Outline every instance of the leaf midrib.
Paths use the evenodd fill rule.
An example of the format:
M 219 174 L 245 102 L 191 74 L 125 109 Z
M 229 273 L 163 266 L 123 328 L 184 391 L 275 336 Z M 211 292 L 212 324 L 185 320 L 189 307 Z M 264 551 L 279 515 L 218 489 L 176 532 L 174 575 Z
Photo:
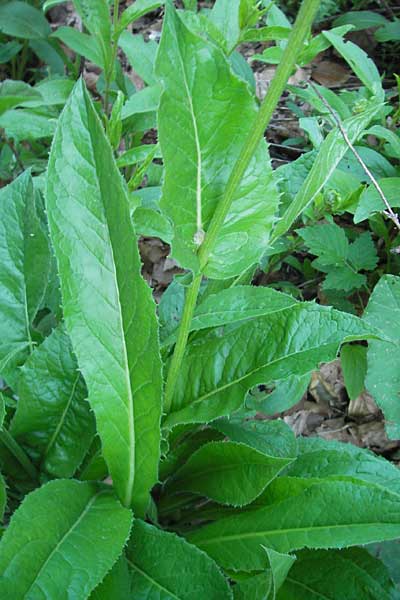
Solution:
M 124 366 L 125 379 L 128 396 L 128 421 L 129 441 L 128 445 L 129 461 L 128 478 L 127 476 L 124 503 L 125 506 L 130 506 L 132 502 L 133 489 L 135 476 L 135 432 L 134 415 L 133 396 L 131 384 L 129 362 L 124 329 L 124 321 L 120 297 L 119 281 L 117 275 L 112 238 L 108 222 L 107 211 L 103 196 L 103 192 L 101 182 L 101 178 L 97 176 L 97 178 L 105 220 L 105 224 L 107 228 L 108 238 L 112 261 L 112 272 L 117 296 L 119 319 Z M 91 144 L 92 153 L 96 169 L 96 174 L 101 171 L 102 165 L 98 166 L 97 154 L 94 150 L 95 146 L 95 141 L 92 137 L 92 129 L 88 128 Z M 96 122 L 99 127 L 102 127 L 98 117 L 91 106 L 87 104 L 87 99 L 85 95 L 85 105 L 88 118 L 90 115 L 90 111 L 93 111 Z M 111 146 L 109 151 L 112 153 Z M 105 143 L 109 143 L 107 139 Z
M 43 464 L 48 455 L 50 451 L 54 445 L 64 423 L 72 402 L 75 395 L 76 390 L 80 377 L 80 373 L 78 373 L 73 383 L 71 391 L 66 404 L 63 411 L 55 430 L 52 435 L 45 450 L 43 458 L 42 463 Z
M 27 589 L 24 597 L 29 597 L 27 596 L 34 586 L 44 570 L 52 558 L 58 551 L 64 542 L 67 538 L 79 525 L 84 518 L 88 513 L 95 502 L 100 496 L 106 494 L 108 491 L 100 491 L 91 498 L 90 499 L 81 513 L 74 523 L 68 529 L 50 553 L 45 560 L 37 573 L 35 578 L 28 589 Z
M 266 530 L 248 533 L 227 535 L 208 539 L 191 542 L 203 546 L 205 546 L 233 540 L 255 538 L 267 536 L 272 537 L 272 536 L 288 534 L 295 532 L 308 532 L 316 530 L 338 529 L 343 528 L 348 530 L 352 528 L 366 528 L 370 526 L 397 525 L 394 523 L 378 522 L 352 523 L 351 522 L 344 524 L 331 524 L 316 526 L 302 527 L 286 529 Z M 400 523 L 397 523 L 399 530 L 400 532 Z M 300 547 L 295 547 L 290 550 L 298 549 Z M 393 540 L 399 536 L 397 535 L 392 538 Z
M 130 566 L 159 589 L 166 593 L 170 595 L 170 597 L 176 600 L 183 600 L 183 597 L 179 597 L 175 595 L 172 591 L 166 588 L 159 583 L 144 571 L 137 566 L 137 565 L 127 558 L 127 561 Z

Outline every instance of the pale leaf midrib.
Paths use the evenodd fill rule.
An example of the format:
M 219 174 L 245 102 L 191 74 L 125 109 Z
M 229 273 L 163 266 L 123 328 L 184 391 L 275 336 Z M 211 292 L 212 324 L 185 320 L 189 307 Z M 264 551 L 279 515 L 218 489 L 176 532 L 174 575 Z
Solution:
M 107 215 L 107 211 L 100 177 L 97 174 L 99 170 L 97 155 L 95 148 L 95 141 L 92 137 L 91 127 L 87 127 L 91 143 L 91 149 L 95 167 L 98 186 L 107 230 L 112 262 L 112 273 L 115 284 L 115 288 L 117 296 L 118 309 L 120 329 L 124 366 L 123 370 L 125 374 L 126 387 L 128 396 L 128 418 L 129 438 L 128 449 L 129 453 L 128 470 L 128 474 L 125 486 L 125 493 L 123 502 L 125 506 L 130 506 L 132 502 L 133 489 L 135 476 L 135 430 L 134 419 L 133 396 L 131 385 L 129 362 L 124 329 L 124 322 L 122 308 L 120 298 L 120 292 L 115 260 L 114 255 L 114 248 Z M 98 127 L 102 127 L 98 117 L 90 105 L 88 106 L 86 95 L 85 96 L 85 103 L 87 115 L 92 111 Z M 104 133 L 104 138 L 106 145 L 108 142 Z
M 27 598 L 29 593 L 30 592 L 49 562 L 52 558 L 58 551 L 64 542 L 67 538 L 78 526 L 84 518 L 88 513 L 95 502 L 100 496 L 106 494 L 106 491 L 101 491 L 96 494 L 89 500 L 81 513 L 74 523 L 68 529 L 53 549 L 49 554 L 43 563 L 36 575 L 34 580 L 30 586 L 26 591 L 24 597 Z
M 170 590 L 166 588 L 159 583 L 152 577 L 149 575 L 144 571 L 137 566 L 137 565 L 127 558 L 127 561 L 131 568 L 135 570 L 146 579 L 148 580 L 159 589 L 164 592 L 165 592 L 170 595 L 170 597 L 176 600 L 182 600 L 182 597 L 177 596 Z

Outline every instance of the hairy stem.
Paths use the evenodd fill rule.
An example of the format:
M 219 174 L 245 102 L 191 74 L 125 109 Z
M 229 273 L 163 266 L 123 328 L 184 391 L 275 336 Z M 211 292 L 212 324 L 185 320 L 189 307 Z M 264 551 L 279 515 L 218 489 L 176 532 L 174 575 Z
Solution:
M 183 358 L 190 330 L 190 327 L 199 291 L 202 278 L 202 273 L 195 276 L 186 293 L 184 308 L 181 322 L 179 328 L 177 340 L 169 369 L 165 390 L 164 407 L 164 412 L 168 413 L 170 410 L 175 387 L 177 381 L 179 377 L 179 373 Z
M 315 15 L 320 4 L 320 0 L 304 0 L 291 33 L 281 61 L 258 113 L 248 136 L 244 142 L 241 152 L 233 168 L 223 197 L 214 214 L 204 240 L 199 249 L 200 273 L 195 276 L 187 292 L 183 314 L 179 329 L 177 341 L 168 374 L 165 391 L 164 410 L 167 414 L 170 410 L 175 389 L 184 355 L 189 334 L 192 317 L 194 312 L 203 273 L 216 242 L 221 228 L 226 218 L 232 203 L 237 188 L 241 181 L 262 138 L 270 120 L 295 66 L 297 58 L 303 47 L 304 42 L 310 30 Z
M 110 64 L 106 66 L 108 67 L 105 73 L 105 81 L 104 104 L 104 109 L 107 117 L 109 117 L 110 111 L 109 101 L 109 97 L 111 82 L 112 75 L 114 71 L 114 66 L 117 55 L 118 47 L 118 38 L 115 40 L 113 35 Z M 113 29 L 115 33 L 118 24 L 119 14 L 119 0 L 114 0 L 113 7 Z

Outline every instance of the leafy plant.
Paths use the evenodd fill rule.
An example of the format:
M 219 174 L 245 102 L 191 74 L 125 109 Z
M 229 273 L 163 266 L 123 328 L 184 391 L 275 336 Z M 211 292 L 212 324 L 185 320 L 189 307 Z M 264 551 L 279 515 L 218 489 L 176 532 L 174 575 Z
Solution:
M 5 381 L 0 398 L 0 514 L 5 513 L 0 552 L 1 598 L 185 598 L 300 598 L 307 594 L 357 598 L 366 591 L 369 598 L 391 598 L 394 586 L 384 565 L 359 545 L 400 538 L 400 474 L 394 465 L 362 449 L 316 440 L 298 440 L 283 421 L 254 421 L 257 397 L 248 393 L 261 384 L 303 389 L 311 372 L 321 363 L 335 359 L 342 344 L 369 339 L 367 387 L 377 378 L 369 356 L 399 342 L 374 317 L 374 297 L 385 292 L 386 278 L 377 285 L 365 319 L 311 302 L 301 302 L 276 290 L 248 285 L 257 266 L 277 254 L 286 234 L 317 198 L 349 148 L 334 121 L 290 203 L 279 204 L 279 183 L 273 174 L 263 133 L 301 53 L 319 2 L 306 0 L 282 47 L 283 57 L 264 101 L 259 107 L 250 84 L 235 62 L 236 47 L 264 14 L 257 2 L 216 3 L 211 12 L 196 13 L 196 3 L 186 2 L 187 11 L 179 11 L 167 1 L 160 47 L 148 46 L 140 67 L 148 87 L 124 100 L 127 89 L 116 62 L 118 42 L 128 53 L 130 38 L 122 32 L 133 20 L 164 3 L 138 0 L 119 15 L 116 1 L 111 22 L 107 2 L 80 0 L 74 3 L 89 33 L 58 31 L 58 38 L 103 68 L 101 102 L 92 99 L 81 77 L 72 87 L 55 85 L 54 135 L 45 176 L 27 168 L 1 190 L 0 271 L 0 372 Z M 344 231 L 332 223 L 301 227 L 300 234 L 322 271 L 327 267 L 348 291 L 366 285 L 363 271 L 375 268 L 376 256 L 369 232 L 349 242 Z M 171 242 L 171 255 L 186 272 L 174 281 L 158 308 L 142 275 L 137 236 L 151 230 Z M 4 124 L 45 102 L 40 86 L 9 82 L 3 89 Z M 361 109 L 343 122 L 348 138 L 355 142 L 382 111 L 383 88 L 373 81 Z M 158 123 L 158 143 L 143 145 L 142 134 Z M 10 136 L 15 161 L 22 159 Z M 148 43 L 135 37 L 134 49 Z

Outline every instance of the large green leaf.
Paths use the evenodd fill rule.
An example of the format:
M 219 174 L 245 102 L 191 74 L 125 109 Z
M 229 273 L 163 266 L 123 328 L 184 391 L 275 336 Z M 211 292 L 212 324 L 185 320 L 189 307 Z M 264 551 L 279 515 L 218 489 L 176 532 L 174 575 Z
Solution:
M 27 356 L 27 348 L 34 349 L 31 334 L 31 325 L 44 295 L 50 270 L 50 253 L 47 236 L 44 230 L 37 212 L 31 176 L 26 172 L 12 183 L 0 190 L 0 260 L 1 264 L 0 277 L 1 300 L 0 307 L 0 373 L 14 388 L 17 377 L 15 367 L 21 364 Z
M 111 38 L 112 34 L 110 14 L 109 4 L 108 0 L 73 0 L 74 5 L 84 24 L 87 29 L 92 35 L 101 49 L 104 67 L 108 69 L 111 58 L 112 50 Z
M 234 76 L 222 51 L 188 29 L 169 3 L 157 60 L 156 71 L 164 85 L 158 116 L 159 138 L 165 165 L 165 177 L 161 207 L 174 223 L 175 235 L 172 244 L 172 254 L 181 266 L 199 272 L 197 251 L 225 189 L 228 178 L 257 112 L 255 101 L 244 82 Z M 268 244 L 269 236 L 277 206 L 278 196 L 272 177 L 266 144 L 262 140 L 237 192 L 205 271 L 210 278 L 222 279 L 236 275 L 258 261 Z
M 72 351 L 70 341 L 63 327 L 58 327 L 28 359 L 23 367 L 18 388 L 19 401 L 10 431 L 20 444 L 27 445 L 33 458 L 40 462 L 42 468 L 55 477 L 71 477 L 82 461 L 89 448 L 95 432 L 94 416 L 90 411 L 85 384 Z
M 331 176 L 342 159 L 348 151 L 348 146 L 341 131 L 336 127 L 328 135 L 320 147 L 312 167 L 310 171 L 293 200 L 287 208 L 275 228 L 272 239 L 276 240 L 288 230 L 306 207 L 315 199 Z M 350 117 L 343 121 L 342 126 L 351 142 L 353 143 L 360 137 L 371 121 L 382 110 L 382 104 L 375 102 L 371 102 L 363 112 Z
M 271 288 L 250 286 L 237 286 L 225 289 L 218 293 L 209 295 L 196 309 L 189 328 L 193 331 L 213 327 L 218 327 L 229 323 L 233 323 L 244 320 L 276 312 L 293 305 L 296 304 L 296 300 L 290 296 L 279 292 Z M 167 345 L 173 343 L 176 338 L 176 331 L 164 341 L 162 345 Z
M 206 554 L 174 534 L 168 533 L 141 521 L 135 519 L 131 539 L 127 551 L 128 563 L 132 570 L 131 597 L 136 599 L 143 598 L 150 600 L 198 600 L 202 599 L 215 600 L 227 600 L 231 598 L 231 593 L 227 582 L 216 565 Z
M 239 16 L 240 10 L 241 0 L 216 0 L 209 16 L 210 21 L 215 25 L 222 34 L 225 44 L 225 50 L 229 55 L 234 49 L 239 41 L 241 33 L 240 20 Z
M 127 193 L 99 119 L 81 80 L 76 86 L 60 119 L 50 155 L 47 182 L 47 206 L 53 244 L 58 263 L 66 326 L 88 388 L 89 400 L 95 413 L 98 431 L 102 441 L 103 453 L 119 495 L 125 505 L 132 504 L 141 515 L 147 507 L 149 490 L 156 481 L 159 460 L 161 399 L 162 382 L 154 302 L 149 288 L 140 275 L 140 262 L 135 235 L 130 217 Z
M 335 359 L 340 344 L 350 336 L 351 339 L 364 338 L 371 331 L 359 318 L 311 303 L 299 303 L 278 312 L 233 326 L 221 337 L 218 330 L 198 338 L 187 348 L 172 404 L 171 412 L 164 421 L 167 427 L 179 423 L 208 421 L 232 412 L 240 407 L 248 390 L 256 385 L 310 372 L 321 363 Z
M 365 321 L 382 331 L 386 340 L 371 340 L 368 350 L 367 360 L 368 364 L 366 380 L 366 387 L 384 413 L 386 421 L 386 429 L 390 438 L 395 439 L 400 438 L 400 304 L 400 278 L 392 275 L 387 275 L 382 277 L 374 289 L 364 315 Z
M 272 584 L 270 572 L 264 572 L 247 578 L 240 582 L 233 588 L 235 600 L 269 600 L 269 596 Z
M 235 414 L 228 418 L 224 418 L 214 421 L 212 425 L 231 440 L 236 442 L 243 443 L 259 451 L 268 455 L 277 456 L 285 458 L 294 458 L 297 454 L 297 441 L 292 430 L 284 421 L 278 420 L 273 421 L 252 419 L 245 420 Z
M 383 212 L 386 207 L 378 191 L 373 184 L 367 186 L 361 194 L 354 217 L 354 222 L 358 223 L 368 218 L 373 214 Z M 391 177 L 377 180 L 383 192 L 391 207 L 398 207 L 400 204 L 398 193 L 400 178 L 396 177 Z
M 287 552 L 305 547 L 312 548 L 339 548 L 400 537 L 400 498 L 373 485 L 358 484 L 345 481 L 327 481 L 315 484 L 277 503 L 245 513 L 224 518 L 189 534 L 187 539 L 207 552 L 220 565 L 225 568 L 250 571 L 263 569 L 265 564 L 265 553 L 261 545 L 269 547 L 280 552 Z
M 212 442 L 204 445 L 191 456 L 188 460 L 175 474 L 168 485 L 168 489 L 172 491 L 188 491 L 200 494 L 220 503 L 236 506 L 242 506 L 253 501 L 284 468 L 294 460 L 293 458 L 285 458 L 268 455 L 244 444 L 233 442 Z
M 120 505 L 110 490 L 92 483 L 82 483 L 71 480 L 57 480 L 49 483 L 28 495 L 13 516 L 0 544 L 0 571 L 2 575 L 0 582 L 0 597 L 15 600 L 49 598 L 56 600 L 86 598 L 107 573 L 118 558 L 128 537 L 131 526 L 131 512 Z
M 302 551 L 297 555 L 297 559 L 277 597 L 280 600 L 387 600 L 392 599 L 393 585 L 384 565 L 365 550 L 360 548 L 353 548 L 341 551 L 334 550 Z
M 93 592 L 90 597 L 90 600 L 127 600 L 130 596 L 130 575 L 127 560 L 123 554 L 118 561 L 107 575 L 102 582 Z
M 289 466 L 286 474 L 295 477 L 321 477 L 338 476 L 354 478 L 367 482 L 376 484 L 400 496 L 400 471 L 390 462 L 366 450 L 348 444 L 332 441 L 328 441 L 318 438 L 300 438 L 298 442 L 299 446 L 299 452 L 296 462 Z
M 41 11 L 25 2 L 16 0 L 9 2 L 2 2 L 0 6 L 0 32 L 13 37 L 28 39 L 38 39 L 47 37 L 51 31 L 49 24 Z

